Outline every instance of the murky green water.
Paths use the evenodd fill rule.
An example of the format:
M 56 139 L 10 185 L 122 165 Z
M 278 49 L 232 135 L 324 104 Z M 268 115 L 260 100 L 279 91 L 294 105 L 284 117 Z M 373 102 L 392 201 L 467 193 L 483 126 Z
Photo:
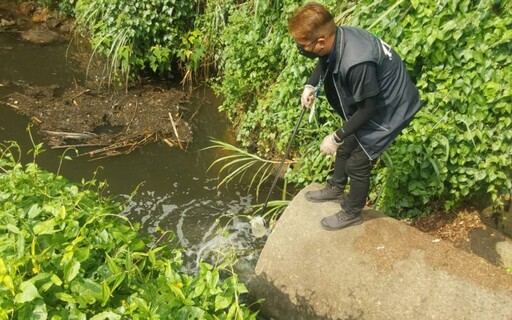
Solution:
M 232 143 L 233 137 L 223 116 L 216 110 L 219 102 L 208 88 L 201 87 L 193 92 L 187 107 L 193 112 L 199 110 L 192 123 L 194 142 L 189 145 L 187 151 L 169 147 L 164 143 L 154 143 L 143 147 L 127 155 L 113 157 L 100 160 L 92 160 L 84 157 L 65 162 L 60 173 L 70 180 L 78 182 L 83 178 L 90 179 L 97 170 L 99 180 L 107 180 L 110 194 L 122 195 L 126 198 L 140 185 L 137 195 L 127 203 L 126 213 L 133 219 L 141 222 L 143 229 L 151 233 L 160 228 L 173 230 L 181 244 L 186 247 L 192 260 L 226 241 L 215 235 L 218 217 L 225 215 L 231 217 L 246 212 L 255 201 L 253 195 L 246 190 L 244 185 L 231 185 L 227 188 L 217 189 L 218 178 L 216 171 L 206 172 L 208 168 L 218 155 L 215 151 L 200 151 L 210 144 L 208 139 L 213 138 Z M 7 95 L 21 88 L 18 84 L 71 86 L 74 82 L 83 80 L 84 76 L 66 58 L 68 44 L 40 45 L 23 42 L 16 33 L 0 33 L 0 85 L 0 113 L 0 141 L 16 140 L 21 146 L 24 153 L 32 147 L 26 128 L 30 121 L 27 117 L 19 115 L 2 101 L 7 102 Z M 250 227 L 246 220 L 235 218 L 230 225 L 231 241 L 241 248 L 249 248 L 254 240 L 249 233 Z M 47 151 L 38 157 L 38 163 L 47 170 L 56 172 L 63 149 L 53 150 L 46 146 Z M 34 131 L 36 142 L 43 141 Z

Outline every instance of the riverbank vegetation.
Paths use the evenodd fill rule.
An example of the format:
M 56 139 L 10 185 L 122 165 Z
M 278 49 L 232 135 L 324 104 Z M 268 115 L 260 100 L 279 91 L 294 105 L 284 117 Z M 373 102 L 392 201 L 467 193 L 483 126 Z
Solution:
M 253 312 L 240 300 L 247 289 L 238 279 L 232 268 L 234 261 L 227 259 L 215 265 L 202 262 L 196 275 L 182 271 L 181 251 L 173 241 L 172 233 L 163 232 L 150 238 L 142 235 L 137 224 L 131 222 L 121 214 L 123 206 L 114 199 L 101 196 L 105 185 L 94 178 L 78 185 L 71 183 L 61 176 L 41 169 L 35 161 L 36 156 L 42 151 L 42 146 L 37 144 L 32 151 L 34 161 L 23 166 L 19 161 L 22 152 L 15 143 L 0 145 L 0 319 L 165 319 L 172 315 L 174 319 L 255 319 L 257 312 Z
M 492 0 L 422 1 L 343 1 L 321 0 L 335 15 L 337 23 L 366 28 L 386 41 L 404 58 L 409 72 L 421 92 L 425 105 L 411 124 L 381 158 L 374 171 L 371 199 L 380 210 L 395 216 L 413 216 L 440 208 L 450 209 L 471 198 L 485 199 L 498 207 L 503 206 L 512 186 L 512 119 L 512 56 L 512 3 Z M 276 158 L 281 155 L 300 112 L 298 102 L 304 81 L 311 71 L 312 62 L 300 57 L 286 29 L 287 16 L 303 1 L 291 0 L 271 1 L 267 0 L 253 1 L 223 0 L 178 2 L 169 0 L 146 0 L 129 3 L 119 0 L 63 0 L 60 6 L 73 8 L 79 30 L 88 35 L 96 52 L 108 55 L 111 60 L 111 74 L 119 73 L 132 79 L 142 72 L 168 73 L 178 71 L 187 81 L 196 78 L 207 79 L 224 100 L 220 110 L 226 113 L 237 133 L 238 140 L 243 148 L 266 158 Z M 316 113 L 308 123 L 304 123 L 297 137 L 286 178 L 291 183 L 301 186 L 313 181 L 324 181 L 330 170 L 333 159 L 321 156 L 317 145 L 323 136 L 340 126 L 339 119 L 331 113 L 324 98 L 320 97 Z

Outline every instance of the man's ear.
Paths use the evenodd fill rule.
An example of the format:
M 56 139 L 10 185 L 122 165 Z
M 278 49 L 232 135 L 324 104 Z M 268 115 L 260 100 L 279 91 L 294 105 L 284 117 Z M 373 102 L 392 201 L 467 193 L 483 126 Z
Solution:
M 317 45 L 318 45 L 322 48 L 323 48 L 327 45 L 327 41 L 326 41 L 325 37 L 321 37 L 317 39 Z

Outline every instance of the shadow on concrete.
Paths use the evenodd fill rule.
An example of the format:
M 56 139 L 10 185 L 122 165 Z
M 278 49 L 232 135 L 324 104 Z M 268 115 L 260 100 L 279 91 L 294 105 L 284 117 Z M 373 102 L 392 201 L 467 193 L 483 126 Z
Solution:
M 296 292 L 294 296 L 285 293 L 276 286 L 274 282 L 270 280 L 265 274 L 254 276 L 249 285 L 251 289 L 259 288 L 250 292 L 260 292 L 265 291 L 266 300 L 261 305 L 261 316 L 265 319 L 269 319 L 286 320 L 290 319 L 299 320 L 351 320 L 364 319 L 364 311 L 361 309 L 349 314 L 342 316 L 344 317 L 331 316 L 327 314 L 318 314 L 312 305 L 312 298 L 317 292 L 311 291 L 306 295 Z M 351 299 L 356 300 L 355 296 L 350 294 Z M 260 297 L 251 296 L 255 301 Z M 338 310 L 332 312 L 339 314 Z
M 366 208 L 362 210 L 363 221 L 368 221 L 376 219 L 388 218 L 389 217 L 385 216 L 377 211 L 373 209 Z
M 477 255 L 485 259 L 494 265 L 500 267 L 501 265 L 501 257 L 496 250 L 496 246 L 498 242 L 502 242 L 506 240 L 504 236 L 496 230 L 491 228 L 487 228 L 484 230 L 478 229 L 472 230 L 469 234 L 469 241 L 465 245 L 459 246 L 463 249 L 467 251 Z

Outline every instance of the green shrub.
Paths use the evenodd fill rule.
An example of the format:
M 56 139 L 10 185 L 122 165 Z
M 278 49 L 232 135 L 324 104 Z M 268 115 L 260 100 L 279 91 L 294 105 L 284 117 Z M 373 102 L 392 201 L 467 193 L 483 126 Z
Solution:
M 238 298 L 247 291 L 227 262 L 216 267 L 203 262 L 197 275 L 190 275 L 180 271 L 182 266 L 181 251 L 172 247 L 167 234 L 163 234 L 158 241 L 143 237 L 138 232 L 139 227 L 120 214 L 122 206 L 112 199 L 100 196 L 104 183 L 97 183 L 95 179 L 76 185 L 69 182 L 61 176 L 41 170 L 34 161 L 23 167 L 15 158 L 16 144 L 0 146 L 0 319 L 141 319 L 255 319 L 256 313 L 251 312 Z M 225 277 L 220 277 L 221 271 Z
M 194 1 L 156 0 L 130 1 L 122 0 L 77 0 L 75 8 L 77 23 L 80 31 L 87 34 L 95 51 L 109 58 L 110 62 L 108 72 L 111 81 L 123 76 L 127 78 L 150 72 L 163 75 L 172 71 L 178 56 L 184 68 L 195 68 L 202 56 L 200 43 L 196 40 L 197 34 L 191 33 L 196 10 Z
M 381 207 L 396 214 L 415 208 L 422 208 L 433 200 L 441 200 L 446 210 L 471 196 L 488 197 L 499 205 L 499 195 L 507 194 L 511 187 L 512 130 L 512 58 L 510 54 L 512 47 L 512 3 L 487 0 L 475 1 L 463 0 L 459 1 L 396 1 L 398 5 L 390 10 L 390 5 L 382 1 L 377 5 L 362 3 L 358 8 L 354 22 L 364 28 L 372 27 L 372 31 L 381 36 L 403 56 L 426 104 L 412 124 L 389 150 L 378 173 L 379 177 L 384 184 L 380 185 L 382 196 Z

